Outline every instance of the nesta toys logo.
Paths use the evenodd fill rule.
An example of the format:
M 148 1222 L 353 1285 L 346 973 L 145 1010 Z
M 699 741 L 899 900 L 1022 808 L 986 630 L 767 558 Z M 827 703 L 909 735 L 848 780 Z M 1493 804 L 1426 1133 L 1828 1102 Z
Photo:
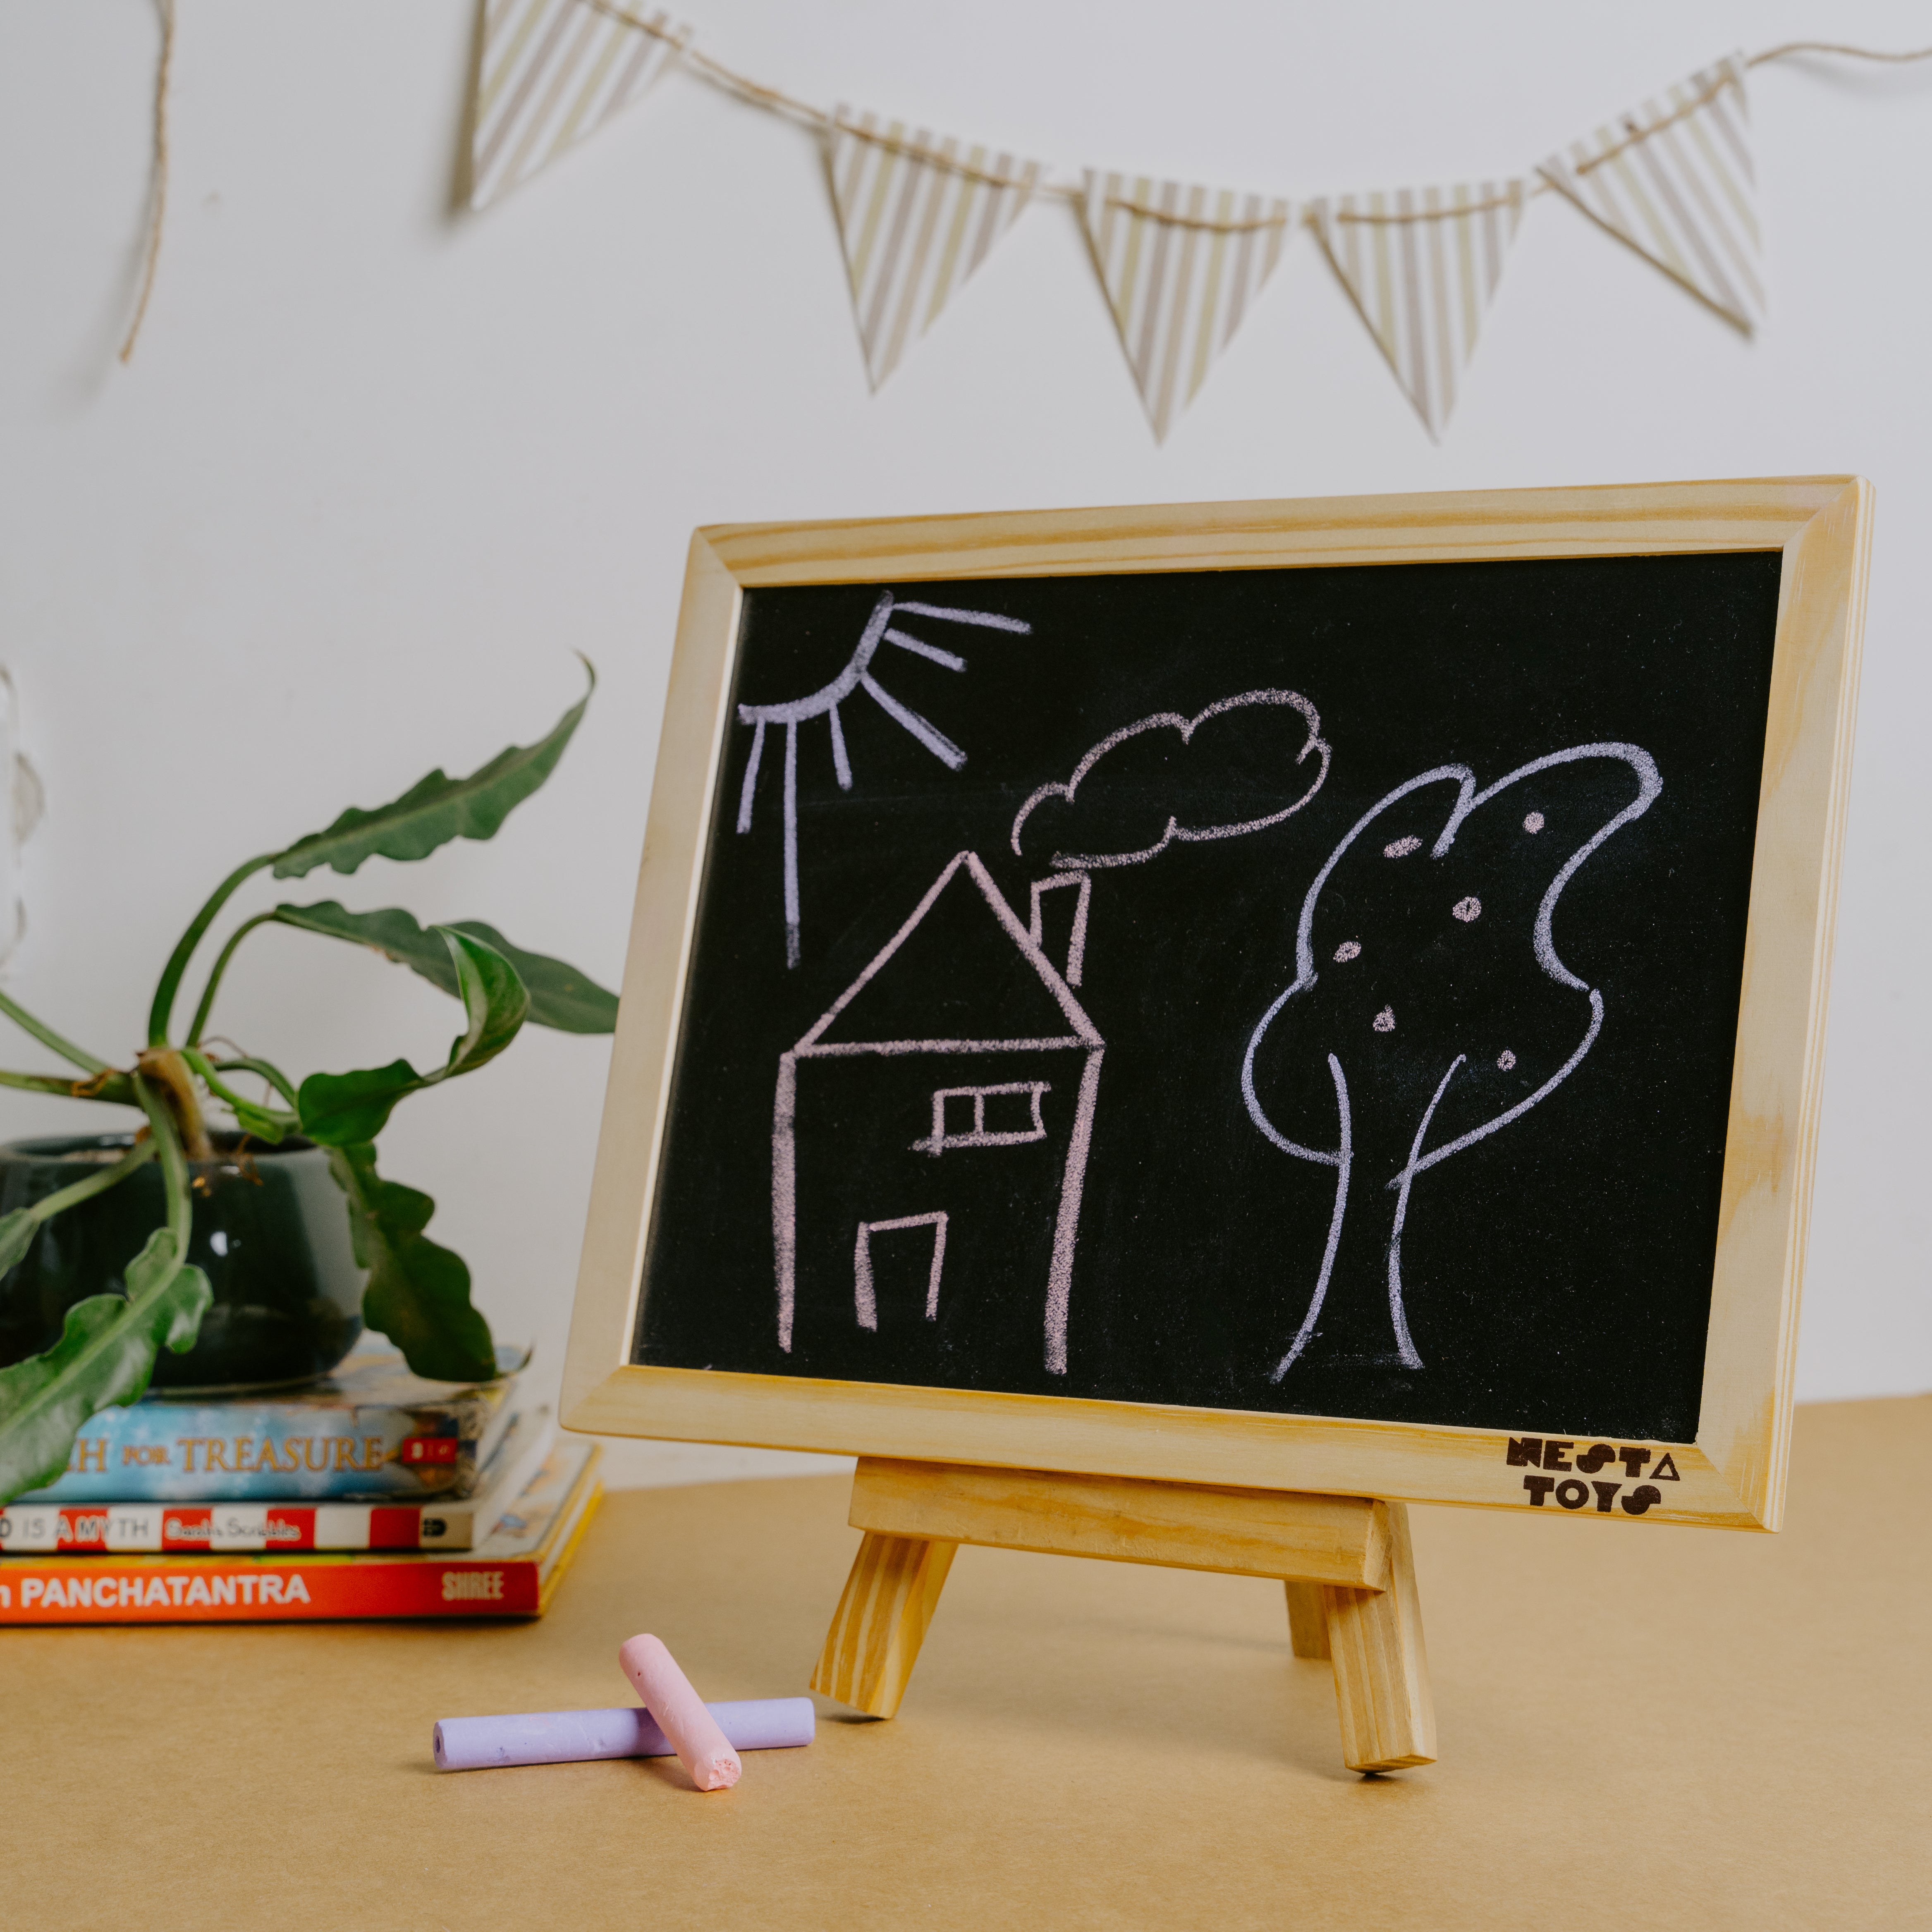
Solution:
M 1594 1502 L 1597 1512 L 1609 1514 L 1618 1503 L 1628 1515 L 1639 1516 L 1664 1499 L 1656 1483 L 1681 1480 L 1672 1456 L 1666 1450 L 1648 1471 L 1649 1481 L 1637 1481 L 1658 1452 L 1641 1446 L 1618 1448 L 1603 1442 L 1594 1443 L 1571 1461 L 1568 1453 L 1576 1448 L 1574 1442 L 1512 1437 L 1508 1438 L 1506 1454 L 1508 1466 L 1554 1472 L 1576 1471 L 1579 1475 L 1528 1474 L 1522 1480 L 1531 1505 L 1541 1508 L 1552 1495 L 1561 1508 L 1576 1511 Z M 1625 1474 L 1618 1480 L 1596 1480 L 1597 1472 L 1619 1462 Z M 1627 1482 L 1635 1485 L 1623 1494 Z

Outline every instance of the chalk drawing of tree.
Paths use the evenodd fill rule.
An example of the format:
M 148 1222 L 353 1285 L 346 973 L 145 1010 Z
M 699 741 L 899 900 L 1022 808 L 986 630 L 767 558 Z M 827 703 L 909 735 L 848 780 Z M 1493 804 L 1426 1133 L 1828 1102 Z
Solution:
M 889 592 L 881 594 L 849 660 L 835 680 L 802 698 L 776 704 L 737 706 L 738 721 L 754 728 L 741 790 L 735 830 L 742 836 L 752 829 L 753 808 L 767 727 L 781 724 L 785 730 L 783 778 L 783 899 L 788 968 L 796 968 L 801 958 L 801 919 L 798 859 L 797 768 L 799 727 L 820 717 L 826 722 L 835 777 L 839 789 L 850 791 L 854 781 L 838 707 L 856 692 L 862 692 L 950 770 L 958 770 L 967 763 L 967 753 L 927 719 L 888 692 L 872 673 L 872 662 L 882 645 L 890 645 L 958 673 L 968 669 L 965 658 L 908 634 L 892 623 L 896 614 L 1022 634 L 1030 633 L 1030 623 L 998 614 L 898 600 Z
M 1296 937 L 1295 976 L 1253 1028 L 1241 1067 L 1241 1091 L 1253 1126 L 1283 1154 L 1335 1170 L 1334 1205 L 1320 1265 L 1300 1326 L 1272 1373 L 1279 1382 L 1319 1334 L 1325 1360 L 1421 1370 L 1405 1306 L 1401 1241 L 1419 1178 L 1534 1108 L 1576 1072 L 1605 1023 L 1605 998 L 1558 955 L 1553 926 L 1560 898 L 1582 866 L 1614 835 L 1646 812 L 1662 789 L 1654 760 L 1637 746 L 1610 742 L 1576 746 L 1531 761 L 1480 790 L 1468 766 L 1448 764 L 1406 781 L 1364 812 L 1326 859 L 1303 898 Z M 1619 760 L 1636 782 L 1635 796 L 1606 818 L 1601 788 L 1561 768 Z M 1305 1142 L 1281 1123 L 1322 1117 Z M 1452 788 L 1447 817 L 1431 841 L 1426 836 L 1444 803 L 1442 788 Z

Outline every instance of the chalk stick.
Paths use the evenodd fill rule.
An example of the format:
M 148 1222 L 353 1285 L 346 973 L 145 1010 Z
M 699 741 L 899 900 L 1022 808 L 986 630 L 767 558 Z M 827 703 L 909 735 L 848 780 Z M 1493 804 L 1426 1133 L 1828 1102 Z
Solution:
M 648 1712 L 636 1706 L 614 1708 L 442 1720 L 434 1726 L 434 1748 L 437 1768 L 447 1770 L 562 1762 L 610 1758 L 675 1755 L 673 1745 Z M 815 1708 L 808 1697 L 716 1702 L 706 1706 L 732 1748 L 738 1750 L 801 1747 L 811 1742 L 814 1734 Z
M 656 1720 L 694 1785 L 701 1791 L 728 1789 L 740 1781 L 742 1766 L 729 1740 L 662 1641 L 652 1634 L 642 1634 L 627 1640 L 619 1649 L 619 1661 L 652 1717 Z

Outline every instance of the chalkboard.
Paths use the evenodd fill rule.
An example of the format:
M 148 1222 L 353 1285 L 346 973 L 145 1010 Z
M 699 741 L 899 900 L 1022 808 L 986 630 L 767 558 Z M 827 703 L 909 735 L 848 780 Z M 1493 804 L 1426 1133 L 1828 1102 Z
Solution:
M 1502 1432 L 1554 1438 L 1695 1444 L 1715 1377 L 1714 1288 L 1740 1168 L 1740 1046 L 1768 783 L 1767 728 L 1788 709 L 1788 538 L 1739 542 L 1733 518 L 1720 537 L 1593 554 L 1507 554 L 1360 562 L 1033 570 L 868 570 L 841 581 L 746 581 L 730 607 L 702 796 L 688 800 L 691 878 L 627 1317 L 628 1363 L 750 1387 L 863 1387 L 1168 1410 Z M 716 1432 L 840 1446 L 798 1428 Z
M 1676 1440 L 1696 1435 L 1781 561 L 1767 553 L 754 590 L 748 595 L 681 1035 L 636 1359 L 698 1368 Z

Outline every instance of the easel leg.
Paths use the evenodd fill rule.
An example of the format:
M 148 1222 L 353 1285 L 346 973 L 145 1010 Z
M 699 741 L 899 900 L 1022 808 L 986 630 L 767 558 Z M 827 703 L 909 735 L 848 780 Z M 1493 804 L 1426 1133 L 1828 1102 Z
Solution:
M 864 1535 L 809 1688 L 874 1717 L 892 1718 L 900 1704 L 957 1548 L 956 1543 L 867 1532 Z
M 1284 1582 L 1293 1654 L 1300 1658 L 1327 1661 L 1331 1658 L 1326 1613 L 1321 1585 L 1291 1579 Z
M 1351 1768 L 1364 1772 L 1395 1769 L 1433 1762 L 1436 1754 L 1435 1725 L 1406 1505 L 1377 1502 L 1390 1550 L 1390 1582 L 1385 1592 L 1371 1592 L 1323 1586 L 1321 1589 L 1336 1688 L 1345 1761 Z M 1292 1614 L 1295 1586 L 1289 1585 Z

